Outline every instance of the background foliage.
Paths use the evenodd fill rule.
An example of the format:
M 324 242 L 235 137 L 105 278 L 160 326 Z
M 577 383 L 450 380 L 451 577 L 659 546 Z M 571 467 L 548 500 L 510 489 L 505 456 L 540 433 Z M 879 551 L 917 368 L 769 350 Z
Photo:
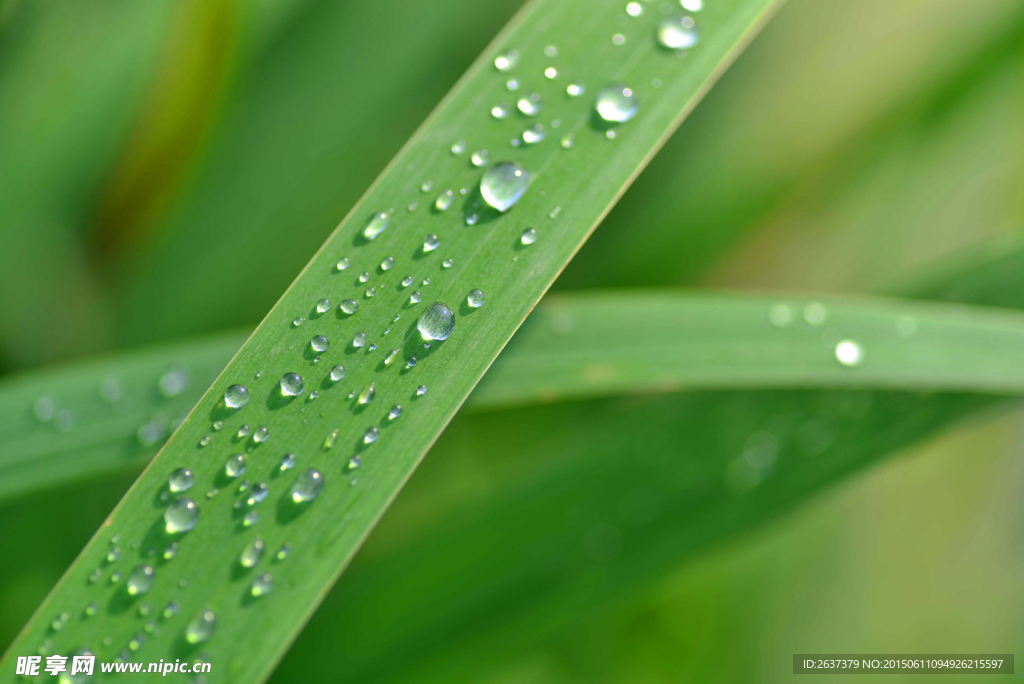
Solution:
M 893 393 L 812 393 L 795 391 L 686 393 L 656 397 L 603 399 L 459 416 L 279 669 L 276 681 L 313 676 L 327 647 L 347 646 L 336 672 L 381 681 L 645 681 L 782 679 L 794 651 L 1012 651 L 1022 642 L 1021 415 L 1015 405 L 968 397 L 919 398 L 896 422 L 920 428 L 891 436 L 868 418 L 904 401 Z M 320 0 L 48 3 L 5 1 L 0 7 L 0 366 L 9 373 L 89 354 L 255 325 L 374 177 L 517 7 L 517 3 L 459 1 L 335 3 Z M 1024 215 L 1024 12 L 1012 1 L 819 3 L 795 0 L 783 9 L 654 160 L 555 285 L 558 289 L 705 286 L 864 293 L 899 292 L 1006 306 L 1022 306 L 1012 264 Z M 627 528 L 652 513 L 627 496 L 667 477 L 699 477 L 670 467 L 686 453 L 727 464 L 764 425 L 821 402 L 852 421 L 848 442 L 881 455 L 904 452 L 798 506 L 795 494 L 746 500 L 741 510 L 773 522 L 709 550 L 684 529 L 654 534 L 642 567 L 605 600 L 594 600 L 618 554 L 583 541 L 599 523 Z M 442 620 L 426 598 L 419 626 L 405 621 L 422 585 L 386 581 L 444 526 L 467 511 L 486 511 L 530 541 L 581 544 L 581 573 L 466 601 L 457 619 Z M 0 580 L 0 643 L 8 643 L 132 480 L 130 475 L 25 496 L 0 509 Z M 440 587 L 471 572 L 471 552 L 450 541 L 450 567 L 431 568 Z M 526 521 L 510 517 L 516 495 L 536 503 Z M 731 524 L 701 508 L 694 529 Z M 545 508 L 546 497 L 578 490 L 586 493 Z M 595 463 L 590 481 L 578 480 L 580 459 Z M 994 279 L 991 254 L 1012 265 Z

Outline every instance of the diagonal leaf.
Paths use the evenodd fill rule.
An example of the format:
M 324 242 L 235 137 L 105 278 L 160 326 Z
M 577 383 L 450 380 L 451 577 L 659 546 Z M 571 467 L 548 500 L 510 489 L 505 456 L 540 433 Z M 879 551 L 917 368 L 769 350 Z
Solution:
M 151 628 L 164 636 L 145 640 L 145 660 L 210 658 L 226 681 L 255 682 L 265 678 L 412 471 L 499 351 L 571 256 L 654 151 L 768 17 L 774 3 L 763 0 L 721 1 L 700 15 L 701 43 L 683 59 L 657 45 L 653 34 L 661 16 L 650 11 L 623 29 L 621 3 L 550 0 L 530 3 L 465 76 L 317 254 L 104 524 L 8 651 L 0 671 L 13 672 L 13 659 L 50 638 L 55 652 L 92 647 L 102 663 L 141 645 L 139 611 L 145 604 L 159 610 L 175 601 L 179 611 Z M 476 190 L 482 170 L 467 160 L 469 151 L 491 149 L 493 162 L 515 158 L 532 174 L 532 187 L 507 215 L 485 208 Z M 491 118 L 491 108 L 509 96 L 505 80 L 513 73 L 521 78 L 522 93 L 539 93 L 547 143 L 507 148 L 508 141 L 538 120 L 532 117 Z M 192 469 L 199 515 L 195 529 L 170 538 L 164 514 L 187 504 L 166 495 L 168 478 L 178 468 Z M 636 119 L 610 128 L 594 112 L 594 94 L 618 81 L 634 89 L 643 107 Z M 415 321 L 432 301 L 445 301 L 457 311 L 452 338 L 425 348 Z M 221 404 L 226 389 L 237 383 L 248 385 L 251 400 L 235 413 Z M 269 551 L 256 568 L 242 567 L 238 554 L 259 538 Z M 226 473 L 225 463 L 234 453 L 247 453 L 246 489 Z M 513 48 L 521 57 L 514 73 L 495 72 L 494 55 Z M 456 206 L 435 214 L 426 207 L 437 191 L 455 190 Z M 388 230 L 369 241 L 368 221 L 379 212 L 390 216 Z M 315 502 L 295 503 L 310 492 L 311 467 L 326 484 Z M 270 498 L 247 506 L 249 488 L 267 481 Z M 474 287 L 485 291 L 488 303 L 474 311 L 464 301 Z M 328 335 L 334 346 L 321 357 L 309 345 L 316 334 Z M 254 580 L 273 573 L 274 592 L 256 597 Z M 565 83 L 580 78 L 588 89 L 585 97 L 567 97 Z M 358 298 L 361 310 L 351 317 L 340 313 L 337 301 Z M 285 453 L 296 453 L 297 469 L 280 474 L 278 464 Z M 344 362 L 348 370 L 343 382 L 331 382 L 329 369 Z M 425 234 L 439 234 L 441 249 L 423 252 Z M 524 248 L 519 235 L 535 227 L 538 243 Z M 286 543 L 294 550 L 277 564 L 269 557 Z M 104 563 L 112 544 L 124 546 L 117 561 Z M 181 544 L 169 560 L 157 558 L 173 541 Z M 358 451 L 364 458 L 360 471 L 346 469 Z M 360 331 L 370 335 L 366 347 L 349 342 Z M 571 148 L 554 144 L 557 135 L 574 136 Z M 403 404 L 402 418 L 388 421 L 389 408 Z M 81 610 L 95 601 L 98 614 L 83 619 Z M 421 289 L 424 303 L 411 304 L 409 292 Z M 467 152 L 452 154 L 452 145 L 466 139 Z M 318 300 L 331 298 L 333 307 L 318 313 Z M 304 375 L 302 392 L 286 373 Z M 377 444 L 364 437 L 372 428 L 381 431 Z M 333 266 L 344 256 L 351 267 L 339 271 Z M 560 77 L 544 78 L 547 68 L 557 68 Z M 152 583 L 128 581 L 154 573 Z M 399 285 L 408 273 L 412 287 Z M 426 206 L 406 212 L 414 201 Z

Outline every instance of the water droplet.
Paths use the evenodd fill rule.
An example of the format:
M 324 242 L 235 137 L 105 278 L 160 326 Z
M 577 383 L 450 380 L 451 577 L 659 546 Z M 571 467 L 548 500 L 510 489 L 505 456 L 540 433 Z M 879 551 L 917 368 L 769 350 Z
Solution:
M 75 415 L 70 409 L 62 409 L 56 413 L 54 419 L 58 429 L 63 432 L 68 432 L 73 428 L 75 421 Z
M 246 458 L 244 454 L 239 453 L 231 456 L 225 463 L 225 471 L 228 476 L 232 478 L 236 478 L 240 476 L 245 472 Z
M 251 591 L 252 596 L 259 597 L 267 594 L 271 592 L 273 588 L 273 580 L 271 574 L 267 573 L 264 573 L 254 578 L 252 582 Z
M 510 106 L 506 103 L 500 103 L 491 108 L 491 115 L 497 119 L 505 119 L 510 115 L 511 111 Z
M 619 46 L 623 45 L 626 41 L 626 37 L 621 33 L 617 33 L 612 36 L 612 41 L 614 45 Z
M 123 388 L 120 382 L 114 378 L 106 378 L 100 383 L 99 393 L 102 398 L 109 403 L 115 403 L 121 399 L 123 395 Z
M 431 234 L 424 237 L 423 248 L 423 252 L 430 252 L 436 249 L 439 245 L 440 241 L 437 235 Z
M 412 368 L 417 364 L 417 360 L 416 357 L 410 357 L 406 362 L 406 368 Z
M 549 45 L 544 48 L 544 54 L 549 57 L 556 57 L 558 54 L 558 50 L 556 46 L 552 45 Z
M 199 441 L 198 443 L 200 447 L 204 447 L 206 446 L 210 443 L 211 439 L 212 438 L 208 435 L 204 435 Z
M 123 574 L 119 571 L 115 571 L 110 577 L 110 583 L 115 584 L 119 583 L 123 577 Z
M 479 218 L 477 214 L 474 213 L 467 216 L 464 222 L 468 225 L 475 225 L 478 221 Z
M 836 346 L 835 351 L 835 355 L 840 364 L 849 367 L 854 367 L 860 365 L 863 360 L 863 349 L 859 344 L 851 340 L 842 340 Z
M 483 291 L 479 289 L 474 289 L 467 295 L 467 303 L 470 307 L 475 309 L 483 306 L 485 300 L 485 296 Z
M 510 91 L 514 91 L 518 89 L 520 85 L 520 82 L 518 78 L 513 77 L 506 80 L 506 88 Z
M 259 539 L 255 539 L 245 546 L 239 557 L 239 562 L 242 567 L 249 568 L 253 567 L 258 563 L 262 556 L 264 549 L 264 542 Z
M 249 527 L 255 524 L 258 520 L 258 514 L 256 510 L 251 510 L 243 516 L 242 521 L 242 525 L 245 527 Z
M 692 12 L 697 12 L 701 10 L 703 6 L 702 0 L 680 0 L 681 6 L 686 10 Z
M 139 595 L 148 592 L 152 585 L 155 574 L 154 569 L 148 565 L 140 565 L 133 570 L 128 577 L 126 584 L 126 589 L 130 595 Z
M 324 450 L 328 450 L 332 448 L 336 442 L 340 430 L 336 428 L 332 431 L 326 436 L 322 447 Z
M 250 427 L 247 425 L 243 425 L 237 430 L 236 435 L 236 439 L 244 439 L 249 435 L 250 431 Z
M 693 25 L 693 19 L 684 15 L 681 14 L 664 18 L 659 22 L 656 33 L 659 44 L 668 49 L 678 50 L 691 48 L 698 43 L 699 36 Z
M 282 459 L 279 466 L 280 471 L 284 471 L 292 469 L 294 467 L 296 460 L 295 454 L 286 454 Z
M 326 298 L 321 298 L 317 303 L 315 308 L 318 313 L 322 314 L 326 312 L 330 309 L 331 305 L 330 300 Z
M 372 401 L 375 395 L 375 385 L 370 383 L 359 395 L 357 400 L 359 405 L 367 405 Z
M 804 307 L 803 314 L 805 320 L 809 325 L 816 326 L 822 325 L 827 319 L 827 311 L 824 305 L 819 302 L 810 302 Z
M 89 576 L 89 581 L 92 583 L 97 583 L 102 576 L 102 570 L 97 567 Z
M 359 455 L 355 455 L 349 459 L 346 465 L 346 470 L 351 471 L 357 469 L 361 466 L 361 458 Z
M 106 558 L 107 564 L 115 562 L 120 558 L 121 554 L 121 547 L 114 547 L 107 553 Z
M 398 349 L 392 349 L 387 355 L 384 360 L 384 363 L 386 366 L 389 365 L 398 357 L 399 351 Z
M 517 162 L 503 162 L 490 167 L 484 172 L 480 184 L 481 195 L 487 204 L 501 212 L 505 212 L 518 202 L 530 185 L 531 179 L 531 174 Z
M 291 498 L 296 503 L 300 503 L 309 502 L 315 500 L 322 490 L 324 478 L 318 470 L 310 468 L 299 475 L 291 489 Z
M 378 212 L 373 214 L 365 225 L 362 232 L 363 237 L 368 240 L 373 240 L 385 230 L 388 226 L 389 220 L 389 216 L 387 212 Z
M 416 390 L 416 396 L 422 396 L 426 394 L 428 390 L 427 386 L 423 385 L 420 385 Z
M 528 144 L 535 144 L 544 140 L 545 134 L 543 126 L 539 124 L 535 125 L 535 126 L 525 129 L 522 135 L 524 141 Z
M 360 283 L 367 283 L 370 278 L 370 273 L 365 271 L 360 274 L 359 278 L 358 279 Z
M 471 156 L 471 161 L 474 166 L 479 167 L 484 165 L 487 163 L 489 155 L 488 151 L 486 149 L 482 149 L 473 152 Z
M 295 317 L 292 322 L 293 327 L 297 327 L 301 326 L 305 319 L 302 317 Z
M 349 259 L 343 256 L 336 264 L 336 270 L 341 271 L 346 270 L 349 266 Z
M 368 444 L 372 444 L 376 442 L 379 437 L 379 429 L 376 427 L 370 427 L 365 433 L 363 439 L 364 443 Z
M 409 300 L 411 304 L 415 304 L 419 303 L 422 299 L 422 294 L 418 291 L 414 291 L 410 296 Z
M 499 71 L 504 72 L 509 71 L 517 65 L 519 60 L 519 54 L 517 50 L 512 49 L 507 52 L 496 57 L 494 61 L 495 66 Z
M 577 97 L 581 95 L 585 92 L 585 87 L 582 81 L 577 80 L 568 84 L 566 90 L 567 94 L 571 97 Z
M 517 108 L 524 114 L 528 116 L 534 116 L 540 113 L 542 108 L 540 95 L 533 92 L 530 96 L 521 98 L 517 102 Z
M 285 396 L 296 396 L 302 392 L 303 388 L 303 378 L 294 372 L 289 372 L 284 375 L 279 382 L 280 390 L 281 394 Z
M 173 559 L 176 555 L 180 547 L 179 542 L 172 542 L 163 550 L 162 556 L 165 560 L 169 560 Z
M 553 79 L 557 77 L 558 73 L 556 67 L 547 67 L 544 72 L 545 77 L 549 79 Z
M 339 309 L 344 313 L 348 315 L 352 315 L 356 313 L 359 309 L 359 305 L 357 301 L 350 299 L 346 299 L 341 302 Z
M 451 151 L 453 155 L 460 155 L 465 152 L 466 148 L 466 142 L 461 140 L 454 143 L 451 147 Z
M 267 440 L 269 436 L 269 428 L 266 426 L 262 426 L 257 428 L 253 434 L 253 441 L 256 443 L 261 443 Z
M 269 487 L 266 482 L 260 482 L 253 486 L 249 496 L 246 501 L 247 505 L 253 506 L 265 500 L 269 494 Z
M 444 211 L 448 209 L 453 202 L 454 194 L 452 190 L 446 190 L 438 196 L 435 202 L 435 208 L 439 211 Z
M 532 228 L 527 228 L 522 234 L 520 238 L 521 243 L 525 245 L 531 245 L 536 241 L 537 237 L 537 232 Z
M 194 501 L 186 498 L 177 500 L 168 507 L 164 513 L 165 528 L 168 533 L 173 534 L 188 532 L 195 527 L 198 516 L 198 508 Z
M 216 617 L 213 611 L 206 610 L 196 615 L 188 624 L 185 631 L 185 637 L 187 642 L 191 644 L 196 644 L 208 641 L 212 636 L 215 630 L 216 624 Z
M 176 396 L 187 388 L 189 377 L 187 372 L 183 370 L 173 370 L 161 376 L 158 382 L 158 388 L 160 392 L 164 397 L 169 398 Z
M 311 339 L 310 344 L 313 349 L 317 352 L 324 352 L 328 350 L 330 346 L 329 340 L 324 335 L 316 335 Z
M 442 341 L 448 339 L 454 330 L 455 320 L 452 310 L 442 302 L 435 302 L 428 307 L 418 321 L 417 328 L 424 341 L 437 340 Z
M 555 207 L 555 208 L 550 211 L 548 215 L 550 219 L 556 219 L 560 213 L 561 209 L 560 205 Z
M 562 138 L 560 143 L 563 148 L 568 149 L 572 148 L 574 144 L 574 135 L 570 133 L 566 135 Z
M 769 309 L 768 314 L 769 322 L 774 326 L 778 328 L 787 328 L 793 323 L 795 316 L 794 312 L 791 306 L 780 302 L 772 305 Z
M 601 90 L 596 97 L 595 108 L 599 116 L 606 121 L 620 123 L 632 119 L 638 111 L 638 104 L 636 96 L 630 88 L 620 84 L 613 84 Z
M 291 545 L 288 543 L 284 543 L 277 553 L 276 556 L 277 560 L 280 561 L 284 560 L 290 555 L 291 549 Z
M 629 2 L 626 7 L 626 11 L 629 16 L 634 17 L 640 16 L 642 14 L 643 10 L 642 6 L 637 2 Z
M 176 493 L 185 492 L 193 486 L 194 482 L 194 476 L 191 470 L 187 468 L 178 468 L 169 475 L 168 485 L 171 492 Z
M 442 267 L 446 269 L 451 267 L 454 263 L 452 259 L 450 258 L 446 258 L 446 259 L 442 261 Z
M 217 420 L 219 421 L 215 421 L 212 425 L 212 429 L 215 431 L 219 431 L 224 428 L 222 427 L 224 426 L 223 421 Z
M 394 405 L 390 410 L 388 414 L 388 419 L 391 421 L 395 420 L 401 416 L 403 410 L 401 405 Z
M 367 338 L 366 332 L 358 332 L 354 337 L 352 341 L 352 346 L 356 348 L 360 348 L 364 346 Z
M 90 602 L 85 609 L 84 612 L 85 615 L 90 617 L 95 615 L 98 611 L 98 606 L 96 602 Z

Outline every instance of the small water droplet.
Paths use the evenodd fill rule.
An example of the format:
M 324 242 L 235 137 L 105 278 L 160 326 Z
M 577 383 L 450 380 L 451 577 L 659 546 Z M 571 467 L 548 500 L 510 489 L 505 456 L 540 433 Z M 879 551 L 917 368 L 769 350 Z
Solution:
M 595 101 L 595 108 L 599 116 L 605 121 L 619 123 L 632 119 L 638 111 L 638 104 L 636 96 L 629 87 L 619 84 L 613 84 L 601 90 L 598 94 Z
M 295 317 L 292 322 L 292 327 L 297 327 L 301 326 L 305 319 L 302 317 Z
M 415 304 L 419 303 L 422 299 L 422 294 L 418 291 L 414 291 L 410 296 L 409 300 L 411 304 Z
M 442 341 L 448 339 L 454 330 L 455 318 L 451 309 L 440 301 L 432 303 L 424 312 L 416 325 L 424 341 L 437 340 Z
M 368 444 L 372 444 L 376 442 L 379 437 L 379 429 L 376 427 L 370 427 L 365 433 L 363 439 L 364 443 Z
M 643 10 L 642 6 L 637 2 L 629 2 L 626 7 L 626 11 L 629 16 L 634 17 L 640 16 L 642 14 Z
M 42 396 L 35 401 L 33 405 L 33 412 L 37 419 L 43 422 L 47 422 L 53 419 L 56 412 L 56 405 L 53 399 L 47 396 Z
M 433 189 L 434 185 L 432 181 L 427 180 L 422 183 L 420 187 L 422 193 L 426 193 Z
M 568 149 L 572 148 L 574 144 L 574 135 L 570 133 L 566 135 L 561 139 L 560 143 L 563 148 Z
M 359 455 L 355 455 L 349 459 L 346 465 L 346 470 L 351 471 L 357 469 L 361 466 L 361 458 Z
M 346 299 L 341 302 L 339 306 L 340 310 L 347 315 L 352 315 L 356 313 L 359 309 L 359 305 L 357 301 L 350 299 Z
M 115 378 L 105 378 L 101 383 L 99 389 L 100 396 L 109 403 L 115 403 L 123 397 L 123 388 L 120 382 Z
M 517 203 L 529 187 L 531 180 L 531 174 L 517 162 L 503 162 L 491 166 L 484 172 L 480 184 L 481 195 L 487 204 L 501 212 L 505 212 Z
M 558 54 L 558 50 L 556 46 L 552 45 L 549 45 L 544 48 L 544 54 L 549 57 L 556 57 Z
M 291 545 L 288 543 L 284 543 L 277 553 L 276 556 L 277 560 L 280 561 L 284 560 L 290 555 L 291 551 Z
M 495 119 L 505 119 L 511 114 L 511 109 L 508 103 L 500 103 L 492 107 L 491 114 Z
M 506 80 L 506 88 L 510 91 L 514 91 L 518 89 L 520 85 L 520 82 L 518 78 L 513 77 Z
M 384 363 L 386 366 L 389 365 L 398 357 L 399 353 L 399 349 L 392 349 L 387 355 L 384 360 Z
M 539 114 L 542 109 L 540 94 L 533 93 L 527 97 L 520 98 L 517 102 L 517 107 L 524 115 L 533 116 Z
M 656 32 L 658 43 L 666 48 L 674 50 L 682 50 L 691 48 L 698 43 L 699 37 L 692 18 L 682 14 L 666 17 L 659 22 Z
M 194 476 L 191 470 L 187 468 L 178 468 L 169 475 L 168 485 L 171 492 L 176 493 L 185 492 L 193 486 L 194 482 Z
M 466 142 L 461 140 L 454 143 L 451 147 L 451 151 L 453 155 L 460 155 L 465 152 L 466 148 Z
M 271 574 L 267 573 L 263 573 L 254 578 L 252 582 L 251 591 L 252 596 L 259 597 L 267 594 L 271 592 L 273 588 L 273 580 Z
M 188 643 L 195 644 L 206 642 L 211 638 L 215 630 L 216 624 L 216 617 L 213 611 L 208 610 L 199 613 L 188 624 L 185 631 L 185 638 Z
M 298 503 L 310 502 L 316 499 L 322 490 L 324 478 L 318 470 L 310 468 L 300 474 L 290 490 L 293 502 Z
M 168 533 L 173 534 L 188 532 L 195 527 L 198 516 L 198 508 L 194 501 L 186 498 L 177 500 L 168 507 L 164 513 L 165 528 Z
M 239 384 L 235 384 L 228 387 L 223 396 L 224 402 L 227 407 L 233 409 L 240 409 L 248 402 L 249 396 L 249 392 L 245 386 Z
M 250 427 L 247 425 L 243 425 L 236 431 L 236 439 L 244 439 L 249 435 L 250 431 Z
M 91 602 L 85 607 L 84 614 L 89 617 L 94 616 L 98 611 L 98 606 L 96 602 Z
M 528 144 L 535 144 L 545 140 L 545 134 L 543 126 L 539 124 L 535 125 L 535 126 L 525 129 L 522 135 L 523 140 Z
M 349 259 L 346 257 L 342 257 L 344 258 L 339 259 L 335 266 L 337 271 L 341 271 L 346 270 L 349 266 Z
M 454 195 L 453 191 L 449 189 L 440 194 L 435 201 L 435 208 L 439 211 L 444 211 L 449 208 L 453 201 Z
M 269 435 L 269 428 L 266 426 L 262 426 L 257 428 L 253 434 L 253 441 L 256 443 L 260 443 L 264 442 L 268 439 Z
M 470 307 L 475 309 L 483 306 L 485 300 L 485 296 L 483 291 L 479 289 L 474 289 L 467 295 L 467 303 Z
M 375 384 L 370 384 L 360 393 L 357 400 L 359 405 L 366 405 L 370 403 L 375 396 Z
M 355 348 L 360 348 L 364 346 L 367 338 L 366 332 L 358 332 L 354 337 L 352 341 L 352 346 Z
M 442 267 L 446 269 L 451 267 L 454 263 L 452 259 L 450 258 L 446 258 L 446 259 L 442 261 Z
M 162 396 L 169 398 L 175 397 L 187 388 L 189 379 L 188 372 L 180 369 L 168 372 L 161 376 L 158 382 L 158 388 Z
M 377 212 L 371 216 L 365 225 L 362 231 L 363 237 L 368 240 L 374 240 L 378 236 L 388 227 L 389 221 L 389 214 L 386 212 Z
M 424 238 L 423 247 L 423 252 L 430 252 L 434 250 L 439 246 L 440 242 L 438 236 L 434 234 L 430 234 Z
M 769 322 L 774 326 L 778 328 L 786 328 L 792 325 L 795 318 L 795 314 L 792 307 L 784 303 L 780 302 L 772 305 L 769 309 L 768 314 Z
M 303 388 L 303 378 L 294 372 L 289 372 L 284 375 L 279 382 L 280 391 L 283 396 L 296 396 L 302 392 Z
M 115 584 L 119 583 L 123 577 L 122 571 L 115 571 L 110 577 L 110 583 Z
M 57 412 L 54 418 L 55 423 L 58 429 L 63 432 L 68 432 L 73 428 L 75 421 L 75 414 L 69 409 L 62 409 Z
M 471 156 L 471 161 L 474 166 L 479 167 L 487 164 L 489 154 L 486 149 L 482 149 L 473 152 Z
M 163 550 L 162 556 L 165 560 L 169 560 L 173 559 L 176 555 L 180 546 L 178 542 L 172 542 Z
M 416 357 L 410 357 L 406 362 L 406 368 L 413 368 L 417 364 L 417 360 Z
M 581 81 L 577 80 L 568 84 L 566 90 L 567 94 L 571 97 L 577 97 L 585 93 L 585 84 Z
M 217 420 L 219 421 L 215 421 L 212 425 L 212 429 L 215 431 L 219 431 L 222 430 L 224 425 L 223 421 Z
M 242 525 L 245 527 L 249 527 L 255 524 L 258 520 L 258 514 L 256 510 L 251 510 L 244 515 L 242 519 Z
M 420 385 L 416 390 L 416 396 L 422 396 L 426 394 L 428 390 L 427 386 L 423 385 Z
M 474 213 L 467 216 L 464 222 L 468 225 L 475 225 L 478 221 L 479 218 L 477 214 Z
M 560 213 L 561 209 L 560 205 L 555 207 L 555 208 L 550 211 L 548 215 L 550 219 L 556 219 Z
M 827 320 L 827 311 L 824 305 L 819 302 L 810 302 L 804 307 L 803 311 L 804 319 L 809 325 L 816 326 L 822 325 Z
M 330 346 L 329 340 L 324 335 L 315 335 L 310 341 L 310 346 L 317 352 L 324 352 L 328 350 Z
M 240 476 L 245 472 L 246 458 L 244 454 L 241 453 L 230 456 L 225 463 L 225 471 L 228 476 L 232 478 L 236 478 Z
M 102 576 L 102 570 L 98 568 L 91 572 L 89 576 L 89 581 L 92 583 L 97 583 Z
M 153 567 L 148 565 L 140 565 L 133 570 L 128 577 L 126 583 L 126 589 L 130 595 L 138 595 L 146 593 L 150 590 L 155 574 Z
M 626 37 L 621 33 L 617 33 L 612 36 L 612 41 L 614 45 L 619 46 L 623 45 L 626 41 Z
M 336 442 L 339 433 L 339 429 L 337 428 L 332 431 L 326 436 L 322 447 L 324 450 L 328 450 L 332 448 Z
M 367 298 L 371 298 L 375 296 L 376 294 L 376 288 L 374 287 L 369 287 L 364 293 L 365 297 Z
M 296 458 L 294 454 L 286 454 L 282 459 L 279 466 L 280 471 L 284 472 L 293 468 L 296 462 Z
M 686 10 L 692 12 L 697 12 L 701 10 L 703 6 L 702 0 L 680 0 L 681 6 Z
M 388 414 L 388 419 L 391 421 L 395 420 L 401 416 L 403 410 L 401 405 L 394 405 L 390 410 Z
M 325 298 L 321 298 L 317 303 L 315 308 L 318 313 L 322 314 L 326 312 L 330 309 L 331 305 L 330 299 Z
M 554 79 L 557 77 L 558 73 L 557 69 L 554 67 L 547 67 L 544 72 L 545 77 L 549 79 Z
M 239 562 L 242 567 L 249 568 L 254 567 L 262 557 L 264 549 L 264 542 L 258 538 L 253 540 L 244 547 L 239 558 Z
M 363 272 L 362 272 L 358 278 L 359 283 L 367 283 L 370 278 L 370 273 L 365 271 Z
M 519 60 L 519 54 L 517 50 L 513 49 L 507 52 L 497 56 L 494 61 L 495 66 L 499 71 L 504 72 L 509 71 L 517 65 Z
M 522 234 L 520 238 L 521 243 L 525 245 L 532 245 L 536 241 L 537 237 L 537 232 L 532 228 L 527 228 Z
M 844 366 L 849 367 L 855 367 L 862 363 L 864 354 L 862 348 L 858 343 L 851 340 L 842 340 L 836 345 L 835 352 L 836 359 Z

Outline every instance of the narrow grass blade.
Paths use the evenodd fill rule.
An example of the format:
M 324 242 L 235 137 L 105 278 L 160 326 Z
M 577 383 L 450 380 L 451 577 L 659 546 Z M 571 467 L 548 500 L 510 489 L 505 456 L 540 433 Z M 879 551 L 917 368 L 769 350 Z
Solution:
M 50 639 L 55 653 L 90 647 L 102 663 L 120 654 L 149 661 L 210 658 L 225 681 L 256 682 L 265 678 L 479 378 L 584 239 L 657 148 L 768 16 L 775 4 L 764 0 L 722 0 L 700 16 L 701 41 L 684 60 L 658 46 L 654 35 L 661 16 L 651 11 L 623 30 L 621 3 L 549 0 L 530 3 L 467 74 L 300 275 L 108 519 L 0 662 L 0 672 L 14 672 L 13 659 Z M 515 159 L 532 175 L 532 185 L 508 214 L 488 208 L 479 194 L 485 149 L 491 163 Z M 619 82 L 634 91 L 642 106 L 636 119 L 612 126 L 595 113 L 595 95 Z M 145 610 L 162 611 L 174 601 L 177 608 L 136 656 Z M 525 101 L 510 118 L 491 117 L 491 109 L 509 97 L 507 79 L 518 75 Z M 194 488 L 171 497 L 168 478 L 182 467 L 193 470 Z M 225 406 L 224 395 L 235 384 L 247 386 L 250 400 L 236 411 Z M 509 140 L 533 131 L 542 119 L 547 142 L 509 147 Z M 433 301 L 453 306 L 455 329 L 449 340 L 445 312 L 421 318 Z M 239 554 L 257 542 L 268 550 L 262 563 L 242 563 Z M 495 70 L 495 56 L 518 50 L 514 71 Z M 435 212 L 429 208 L 436 193 L 453 189 L 453 205 Z M 587 97 L 571 97 L 565 90 L 569 79 L 581 79 Z M 476 288 L 487 294 L 483 309 L 469 306 L 466 296 Z M 520 236 L 531 227 L 539 234 L 536 244 L 525 245 Z M 295 454 L 295 471 L 278 468 L 285 454 Z M 359 313 L 338 306 L 338 300 L 359 301 Z M 438 250 L 423 249 L 434 233 L 441 239 Z M 112 563 L 105 562 L 112 545 L 124 550 Z M 80 611 L 95 601 L 97 613 L 85 619 Z M 345 378 L 331 378 L 331 369 L 345 364 Z M 556 136 L 573 136 L 571 146 L 555 145 Z M 285 560 L 273 560 L 286 543 L 292 549 Z M 489 203 L 498 208 L 500 189 L 496 183 Z M 239 475 L 240 455 L 245 457 L 245 482 Z M 544 117 L 531 116 L 539 102 Z

